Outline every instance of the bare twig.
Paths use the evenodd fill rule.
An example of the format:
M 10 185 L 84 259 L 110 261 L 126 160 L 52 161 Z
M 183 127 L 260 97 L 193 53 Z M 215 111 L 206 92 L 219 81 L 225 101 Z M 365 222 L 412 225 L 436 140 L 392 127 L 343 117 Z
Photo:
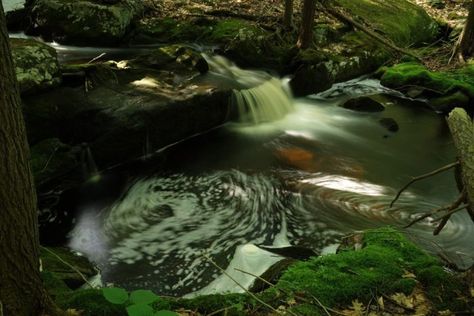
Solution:
M 438 235 L 447 223 L 450 217 L 455 213 L 468 207 L 468 205 L 466 204 L 452 210 L 446 214 L 441 217 L 434 220 L 435 222 L 440 221 L 440 223 L 433 233 L 434 235 Z
M 94 288 L 94 287 L 80 271 L 75 267 L 63 259 L 57 254 L 53 251 L 43 246 L 40 246 L 40 248 L 48 252 L 58 259 L 59 261 L 65 265 L 70 268 L 75 272 L 79 274 L 79 275 L 83 280 L 90 288 Z
M 276 309 L 270 305 L 259 298 L 254 294 L 249 291 L 242 285 L 230 275 L 222 268 L 210 258 L 207 254 L 203 254 L 204 257 L 213 265 L 225 275 L 229 278 L 238 286 L 254 299 L 264 306 L 268 308 L 274 312 L 278 314 L 283 314 L 282 312 Z M 286 311 L 289 313 L 294 316 L 298 316 L 297 315 L 290 311 Z
M 404 227 L 404 228 L 408 228 L 415 224 L 416 223 L 439 212 L 443 211 L 447 211 L 449 212 L 459 207 L 465 199 L 466 195 L 465 190 L 463 190 L 456 200 L 451 204 L 434 210 L 430 212 L 428 212 L 421 216 L 417 218 Z
M 89 64 L 90 64 L 96 61 L 106 55 L 105 51 L 104 53 L 102 53 L 99 55 L 95 57 L 86 63 Z
M 435 170 L 425 174 L 415 177 L 399 190 L 397 194 L 390 204 L 390 207 L 393 207 L 394 203 L 397 201 L 400 196 L 409 186 L 415 182 L 435 175 L 450 169 L 460 164 L 458 160 L 455 162 L 447 165 Z

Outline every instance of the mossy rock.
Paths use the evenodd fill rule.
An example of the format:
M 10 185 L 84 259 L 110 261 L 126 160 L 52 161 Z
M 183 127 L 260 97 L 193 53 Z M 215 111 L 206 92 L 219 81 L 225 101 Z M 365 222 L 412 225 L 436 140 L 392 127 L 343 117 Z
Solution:
M 33 27 L 39 32 L 60 42 L 79 44 L 113 45 L 119 42 L 126 34 L 134 18 L 140 14 L 143 10 L 143 3 L 139 0 L 122 0 L 115 4 L 107 4 L 94 1 L 83 0 L 79 1 L 73 0 L 36 0 L 32 7 Z
M 15 67 L 16 76 L 20 86 L 21 93 L 32 93 L 36 92 L 57 86 L 61 83 L 61 75 L 56 52 L 53 48 L 39 41 L 28 39 L 16 39 L 10 39 L 12 50 L 12 54 Z
M 423 91 L 423 96 L 429 99 L 431 107 L 437 111 L 444 112 L 448 112 L 455 107 L 463 107 L 469 110 L 474 99 L 474 65 L 469 65 L 463 68 L 447 72 L 432 72 L 422 65 L 414 62 L 396 64 L 392 67 L 379 70 L 382 75 L 380 80 L 382 85 L 407 92 L 411 88 L 416 88 Z
M 300 262 L 290 267 L 279 281 L 274 289 L 292 293 L 304 293 L 305 297 L 317 297 L 322 304 L 330 307 L 345 306 L 349 304 L 355 299 L 368 302 L 374 293 L 388 294 L 398 292 L 410 294 L 419 281 L 426 290 L 429 298 L 440 309 L 451 308 L 461 308 L 462 302 L 453 298 L 458 291 L 467 292 L 467 288 L 463 288 L 460 281 L 443 269 L 439 260 L 426 253 L 404 237 L 401 233 L 391 228 L 382 228 L 363 232 L 361 239 L 362 249 L 358 251 L 345 251 L 338 254 L 314 258 L 306 262 Z M 416 278 L 407 278 L 403 276 L 408 272 L 412 273 Z M 450 285 L 444 288 L 439 286 L 442 282 Z
M 382 33 L 397 44 L 402 46 L 417 45 L 432 42 L 437 35 L 439 31 L 437 23 L 419 6 L 407 0 L 394 0 L 390 1 L 380 0 L 335 0 L 336 4 L 342 7 L 354 17 L 356 17 L 368 24 L 377 31 Z

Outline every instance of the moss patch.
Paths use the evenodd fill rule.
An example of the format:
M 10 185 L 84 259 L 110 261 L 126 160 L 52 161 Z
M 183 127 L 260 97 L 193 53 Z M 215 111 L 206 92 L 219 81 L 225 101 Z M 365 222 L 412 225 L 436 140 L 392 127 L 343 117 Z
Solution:
M 427 69 L 422 65 L 414 62 L 400 63 L 390 68 L 385 68 L 379 71 L 382 73 L 381 82 L 385 86 L 397 89 L 408 90 L 413 87 L 424 89 L 424 95 L 430 99 L 430 104 L 434 109 L 445 112 L 457 106 L 463 107 L 467 109 L 474 99 L 474 66 L 472 64 L 462 68 L 447 72 L 434 72 Z
M 335 2 L 342 7 L 353 16 L 362 18 L 362 20 L 376 30 L 383 33 L 397 44 L 405 46 L 430 42 L 438 35 L 438 25 L 428 15 L 422 8 L 406 0 L 394 0 L 390 1 L 380 0 L 336 0 Z

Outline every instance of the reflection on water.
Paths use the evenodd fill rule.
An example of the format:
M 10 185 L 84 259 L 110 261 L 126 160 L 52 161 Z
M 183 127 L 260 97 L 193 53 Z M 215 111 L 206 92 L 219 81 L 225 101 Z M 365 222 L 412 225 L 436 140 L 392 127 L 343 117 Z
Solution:
M 454 160 L 455 153 L 443 119 L 431 112 L 397 103 L 404 102 L 394 98 L 382 113 L 357 113 L 335 106 L 350 95 L 372 93 L 378 89 L 376 80 L 353 81 L 316 97 L 293 100 L 295 110 L 280 120 L 251 126 L 234 123 L 184 142 L 165 151 L 166 172 L 137 175 L 122 198 L 104 209 L 84 210 L 71 234 L 70 247 L 86 254 L 101 266 L 104 281 L 130 288 L 150 288 L 161 294 L 181 295 L 204 288 L 214 280 L 212 287 L 231 290 L 217 281 L 221 273 L 202 256 L 204 252 L 221 267 L 226 268 L 236 254 L 247 244 L 283 246 L 290 244 L 308 247 L 320 252 L 350 231 L 386 225 L 401 227 L 421 213 L 452 201 L 457 194 L 452 174 L 448 172 L 412 186 L 393 208 L 387 208 L 396 191 L 413 176 L 435 169 Z M 413 239 L 431 251 L 444 253 L 463 267 L 473 262 L 473 227 L 465 213 L 455 215 L 440 236 L 432 237 L 434 225 L 431 218 L 405 231 Z M 396 133 L 387 132 L 377 121 L 383 117 L 395 118 L 401 129 Z M 262 256 L 262 266 L 274 259 Z M 208 286 L 203 292 L 213 291 Z

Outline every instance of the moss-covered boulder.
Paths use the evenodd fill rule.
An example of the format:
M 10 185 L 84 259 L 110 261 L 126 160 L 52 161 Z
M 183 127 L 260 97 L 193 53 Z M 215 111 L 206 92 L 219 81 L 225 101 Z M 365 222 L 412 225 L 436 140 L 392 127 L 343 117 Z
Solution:
M 118 43 L 125 35 L 130 28 L 133 19 L 143 11 L 143 3 L 139 0 L 122 0 L 109 3 L 102 1 L 82 0 L 78 1 L 74 0 L 36 0 L 31 8 L 32 12 L 32 26 L 43 35 L 50 37 L 59 42 L 74 43 L 74 44 L 109 45 Z
M 438 72 L 429 70 L 424 66 L 415 62 L 408 62 L 395 65 L 392 67 L 380 69 L 381 83 L 385 86 L 405 92 L 409 94 L 416 88 L 418 97 L 428 99 L 428 103 L 435 111 L 447 113 L 455 107 L 462 107 L 472 113 L 474 98 L 474 65 L 468 65 L 462 68 L 449 71 Z
M 423 8 L 410 1 L 404 0 L 394 0 L 390 1 L 380 0 L 336 0 L 335 3 L 341 7 L 352 16 L 364 22 L 374 29 L 387 37 L 400 46 L 411 46 L 429 43 L 438 35 L 439 27 L 437 23 L 427 14 Z
M 59 85 L 61 81 L 61 74 L 56 52 L 53 48 L 41 42 L 29 39 L 11 39 L 12 52 L 17 79 L 19 83 L 21 93 L 32 93 Z

